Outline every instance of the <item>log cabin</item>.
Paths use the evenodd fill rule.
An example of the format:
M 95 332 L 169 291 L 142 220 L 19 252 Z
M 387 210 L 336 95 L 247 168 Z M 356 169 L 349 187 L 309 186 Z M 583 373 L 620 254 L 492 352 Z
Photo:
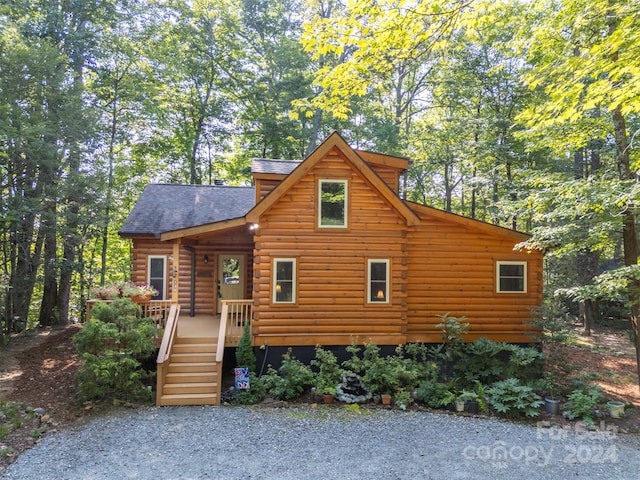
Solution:
M 465 316 L 470 325 L 465 341 L 485 337 L 498 341 L 527 343 L 535 341 L 531 333 L 532 310 L 542 302 L 542 253 L 535 251 L 520 251 L 513 249 L 529 235 L 404 200 L 399 195 L 401 177 L 409 166 L 409 159 L 353 149 L 335 132 L 302 161 L 255 159 L 252 165 L 253 187 L 148 184 L 118 233 L 132 241 L 132 280 L 153 284 L 160 294 L 147 305 L 149 311 L 162 311 L 164 334 L 158 357 L 157 405 L 219 404 L 221 375 L 225 349 L 236 347 L 245 323 L 250 321 L 250 333 L 259 364 L 272 363 L 290 346 L 299 359 L 319 344 L 336 350 L 352 343 L 392 346 L 412 342 L 441 343 L 440 315 Z

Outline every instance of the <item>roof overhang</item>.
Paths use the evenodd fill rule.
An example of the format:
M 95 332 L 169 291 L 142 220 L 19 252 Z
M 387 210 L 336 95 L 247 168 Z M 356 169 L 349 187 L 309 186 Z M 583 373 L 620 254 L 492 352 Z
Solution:
M 165 241 L 174 240 L 180 238 L 185 238 L 199 236 L 222 231 L 242 226 L 247 224 L 247 220 L 244 216 L 239 218 L 233 219 L 185 228 L 171 231 L 163 232 L 160 236 L 160 241 Z

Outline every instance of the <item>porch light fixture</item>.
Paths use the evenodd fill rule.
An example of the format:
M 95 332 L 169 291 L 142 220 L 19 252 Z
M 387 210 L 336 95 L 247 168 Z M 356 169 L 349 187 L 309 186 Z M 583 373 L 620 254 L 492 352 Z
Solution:
M 379 299 L 384 299 L 384 291 L 382 290 L 378 290 L 376 298 Z
M 203 260 L 204 264 L 208 264 L 209 260 L 209 258 L 207 254 L 205 254 L 203 258 Z
M 282 289 L 280 284 L 276 284 L 276 291 L 277 293 L 281 293 Z

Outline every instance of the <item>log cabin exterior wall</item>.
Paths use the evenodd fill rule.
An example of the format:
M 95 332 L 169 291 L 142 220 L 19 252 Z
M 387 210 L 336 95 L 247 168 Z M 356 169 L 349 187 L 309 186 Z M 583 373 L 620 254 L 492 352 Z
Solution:
M 253 285 L 252 273 L 253 253 L 253 243 L 249 235 L 245 235 L 244 239 L 229 235 L 223 235 L 216 237 L 196 242 L 192 241 L 186 244 L 195 249 L 196 264 L 195 281 L 195 297 L 194 314 L 216 315 L 217 287 L 216 283 L 217 273 L 217 255 L 222 254 L 237 254 L 246 256 L 245 269 L 246 282 L 245 297 L 250 298 Z M 167 286 L 166 299 L 171 299 L 173 291 L 173 285 L 171 273 L 174 269 L 173 248 L 173 243 L 154 239 L 133 239 L 133 257 L 131 277 L 134 282 L 148 282 L 148 256 L 165 256 L 167 260 Z M 183 312 L 189 312 L 191 300 L 191 252 L 181 246 L 179 258 L 178 302 Z M 209 261 L 205 265 L 204 258 L 206 254 Z
M 537 252 L 516 252 L 512 249 L 518 241 L 506 235 L 490 234 L 455 223 L 433 218 L 423 211 L 421 225 L 412 228 L 408 235 L 409 262 L 411 266 L 408 277 L 408 308 L 407 341 L 434 343 L 441 342 L 440 330 L 435 326 L 442 321 L 440 316 L 446 313 L 456 317 L 464 316 L 470 325 L 467 340 L 488 337 L 495 340 L 517 343 L 534 342 L 530 324 L 533 310 L 541 304 L 543 292 L 542 277 L 542 255 Z M 497 261 L 527 261 L 527 293 L 496 293 L 496 265 Z
M 395 345 L 408 342 L 440 343 L 440 315 L 464 316 L 470 324 L 468 341 L 485 336 L 492 339 L 520 343 L 535 340 L 528 333 L 532 310 L 542 303 L 542 253 L 514 252 L 514 246 L 529 237 L 523 234 L 401 200 L 398 196 L 400 173 L 408 167 L 408 160 L 351 150 L 341 139 L 332 136 L 289 175 L 259 172 L 255 177 L 255 205 L 226 220 L 186 227 L 182 232 L 171 231 L 160 235 L 164 241 L 154 238 L 134 238 L 133 277 L 134 281 L 146 281 L 148 255 L 173 255 L 173 241 L 196 249 L 195 314 L 214 314 L 217 299 L 216 264 L 218 254 L 242 253 L 246 255 L 246 298 L 253 300 L 252 332 L 254 346 L 285 346 L 345 345 L 372 342 L 382 345 Z M 318 182 L 325 179 L 348 180 L 348 228 L 318 228 L 316 215 Z M 296 300 L 295 304 L 277 304 L 272 301 L 273 262 L 275 258 L 296 258 Z M 527 261 L 527 291 L 523 293 L 496 293 L 496 265 L 497 261 Z M 389 260 L 389 303 L 367 303 L 368 259 Z M 178 298 L 183 311 L 189 311 L 191 252 L 180 246 Z M 207 266 L 201 262 L 205 253 L 210 258 Z M 171 298 L 171 284 L 165 298 Z M 174 268 L 169 261 L 166 268 L 170 271 Z
M 347 345 L 355 341 L 362 343 L 394 344 L 403 343 L 405 338 L 407 282 L 406 230 L 403 219 L 378 196 L 372 193 L 372 188 L 358 172 L 348 165 L 342 157 L 334 152 L 311 170 L 274 205 L 260 220 L 260 227 L 255 237 L 254 272 L 254 343 L 261 346 L 265 341 L 270 345 Z M 316 200 L 317 182 L 321 179 L 348 179 L 348 229 L 333 229 L 324 231 L 316 228 Z M 297 300 L 295 305 L 272 304 L 272 271 L 274 258 L 297 258 Z M 390 304 L 366 304 L 367 259 L 390 259 Z

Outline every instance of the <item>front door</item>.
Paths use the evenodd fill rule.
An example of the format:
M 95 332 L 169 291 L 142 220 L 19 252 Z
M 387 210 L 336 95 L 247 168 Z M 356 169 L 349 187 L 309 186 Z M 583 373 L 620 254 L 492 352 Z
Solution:
M 228 300 L 244 299 L 246 282 L 245 255 L 219 255 L 217 264 L 218 268 L 217 277 L 218 292 L 217 309 L 217 313 L 221 313 L 222 307 L 221 300 Z

